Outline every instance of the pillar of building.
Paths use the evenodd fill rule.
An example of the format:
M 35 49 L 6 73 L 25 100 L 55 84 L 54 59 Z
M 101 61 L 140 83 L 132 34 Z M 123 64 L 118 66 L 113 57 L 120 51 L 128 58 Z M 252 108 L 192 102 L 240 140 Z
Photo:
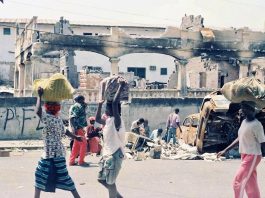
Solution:
M 31 61 L 32 77 L 32 82 L 33 84 L 34 80 L 39 79 L 41 74 L 41 70 L 40 65 L 41 56 L 37 56 L 33 55 L 31 57 Z
M 19 88 L 20 84 L 20 66 L 21 60 L 19 55 L 17 58 L 16 56 L 15 63 L 15 69 L 14 73 L 15 71 L 14 80 L 14 95 L 15 97 L 19 97 L 20 95 L 20 86 Z
M 170 75 L 168 83 L 168 88 L 171 89 L 178 89 L 179 81 L 178 83 L 179 77 L 179 65 L 178 60 L 174 60 L 175 66 L 175 71 Z
M 77 66 L 74 63 L 74 58 L 75 54 L 74 51 L 67 50 L 63 50 L 61 51 L 60 52 L 60 70 L 62 74 L 64 74 L 74 88 L 78 88 L 79 83 L 78 82 Z
M 14 74 L 14 93 L 17 93 L 15 92 L 19 89 L 18 85 L 19 87 L 19 71 L 16 67 Z
M 25 65 L 24 76 L 24 88 L 23 93 L 24 91 L 23 96 L 26 97 L 31 97 L 32 95 L 33 79 L 32 66 L 35 64 L 31 62 L 33 61 L 31 60 L 27 60 L 29 61 L 24 61 Z
M 109 60 L 111 64 L 111 75 L 118 75 L 119 71 L 119 67 L 118 64 L 120 60 L 119 58 L 110 58 Z
M 249 76 L 249 72 L 251 60 L 249 59 L 241 59 L 239 62 L 238 60 L 239 64 L 239 78 L 243 78 Z
M 18 82 L 19 80 L 18 85 L 18 90 L 19 88 L 18 95 L 19 97 L 23 97 L 24 87 L 24 83 L 25 75 L 24 77 L 25 73 L 25 66 L 22 62 L 20 65 L 19 63 L 19 77 Z
M 183 59 L 178 61 L 179 63 L 179 70 L 180 82 L 180 86 L 181 94 L 184 96 L 188 95 L 187 94 L 187 75 L 186 66 L 188 62 L 187 60 Z

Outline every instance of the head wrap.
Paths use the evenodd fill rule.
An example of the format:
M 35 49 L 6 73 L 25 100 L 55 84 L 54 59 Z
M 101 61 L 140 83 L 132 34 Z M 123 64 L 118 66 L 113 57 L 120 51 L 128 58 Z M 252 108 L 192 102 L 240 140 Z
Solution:
M 45 101 L 44 106 L 46 112 L 51 114 L 53 115 L 57 115 L 61 108 L 61 105 L 58 103 L 54 103 L 46 102 Z

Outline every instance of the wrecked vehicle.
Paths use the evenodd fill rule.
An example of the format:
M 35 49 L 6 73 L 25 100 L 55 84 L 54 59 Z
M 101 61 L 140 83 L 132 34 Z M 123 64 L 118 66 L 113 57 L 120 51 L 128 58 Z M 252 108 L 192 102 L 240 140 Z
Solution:
M 192 114 L 186 117 L 183 122 L 182 126 L 182 134 L 177 128 L 177 137 L 183 139 L 184 143 L 188 144 L 192 146 L 196 146 L 199 152 L 215 152 L 221 150 L 230 144 L 237 136 L 238 129 L 240 125 L 240 121 L 239 114 L 240 104 L 233 104 L 228 100 L 224 96 L 220 91 L 216 91 L 206 96 L 203 101 L 200 109 L 200 113 L 196 114 Z
M 182 130 L 182 134 L 177 128 L 177 137 L 183 140 L 183 142 L 192 146 L 196 146 L 199 152 L 215 152 L 221 150 L 230 144 L 237 136 L 237 132 L 240 125 L 240 121 L 238 116 L 238 112 L 240 108 L 240 104 L 234 104 L 230 106 L 231 102 L 225 98 L 220 91 L 216 91 L 206 96 L 203 101 L 200 109 L 200 113 L 190 115 L 185 118 L 181 126 Z
M 265 85 L 259 80 L 253 76 L 239 79 L 224 84 L 221 90 L 214 92 L 205 97 L 201 105 L 199 123 L 197 130 L 196 143 L 198 151 L 202 152 L 208 150 L 212 148 L 215 151 L 220 150 L 227 146 L 237 137 L 237 133 L 240 126 L 240 124 L 244 117 L 240 113 L 240 103 L 243 101 L 252 101 L 256 103 L 257 111 L 256 117 L 262 124 L 264 129 L 265 123 Z
M 199 152 L 210 151 L 208 150 L 215 151 L 220 150 L 224 148 L 230 144 L 237 136 L 238 129 L 240 125 L 240 121 L 238 113 L 240 106 L 239 104 L 234 104 L 230 106 L 231 102 L 225 98 L 220 91 L 216 91 L 206 96 L 203 101 L 200 110 L 200 114 L 199 123 L 197 129 L 196 140 L 196 146 Z

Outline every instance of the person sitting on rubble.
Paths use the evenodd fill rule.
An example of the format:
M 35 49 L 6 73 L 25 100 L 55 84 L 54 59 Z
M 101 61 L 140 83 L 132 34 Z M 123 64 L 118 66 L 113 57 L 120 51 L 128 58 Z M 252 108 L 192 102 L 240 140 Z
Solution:
M 100 131 L 103 130 L 99 127 L 95 127 L 95 117 L 89 117 L 89 124 L 87 128 L 86 128 L 88 147 L 88 151 L 91 153 L 97 153 L 95 154 L 100 155 L 101 148 L 100 141 L 101 135 Z
M 163 129 L 162 128 L 158 128 L 158 129 L 153 130 L 150 136 L 150 139 L 154 140 L 156 142 L 162 139 L 162 135 Z
M 144 118 L 139 118 L 139 119 L 132 122 L 131 129 L 130 127 L 131 132 L 135 133 L 139 135 L 141 134 L 140 131 L 141 133 L 141 128 L 145 128 L 143 126 L 144 120 L 145 122 Z

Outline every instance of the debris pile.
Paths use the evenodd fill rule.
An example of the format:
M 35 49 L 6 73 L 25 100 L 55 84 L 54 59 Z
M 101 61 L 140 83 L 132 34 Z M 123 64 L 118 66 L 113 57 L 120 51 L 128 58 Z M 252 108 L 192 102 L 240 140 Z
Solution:
M 186 144 L 181 141 L 179 141 L 176 145 L 170 144 L 172 143 L 166 144 L 167 143 L 163 142 L 162 150 L 162 154 L 161 159 L 176 160 L 199 160 L 203 159 L 198 153 L 196 147 L 192 147 Z
M 139 161 L 144 160 L 150 158 L 154 159 L 173 160 L 195 160 L 218 161 L 222 161 L 226 159 L 224 157 L 217 158 L 217 153 L 209 153 L 199 154 L 196 147 L 193 147 L 184 143 L 183 140 L 179 140 L 174 146 L 172 143 L 167 143 L 162 140 L 154 141 L 146 137 L 132 133 L 128 132 L 126 136 L 127 140 L 127 146 L 126 155 L 127 159 L 134 159 L 135 161 Z

